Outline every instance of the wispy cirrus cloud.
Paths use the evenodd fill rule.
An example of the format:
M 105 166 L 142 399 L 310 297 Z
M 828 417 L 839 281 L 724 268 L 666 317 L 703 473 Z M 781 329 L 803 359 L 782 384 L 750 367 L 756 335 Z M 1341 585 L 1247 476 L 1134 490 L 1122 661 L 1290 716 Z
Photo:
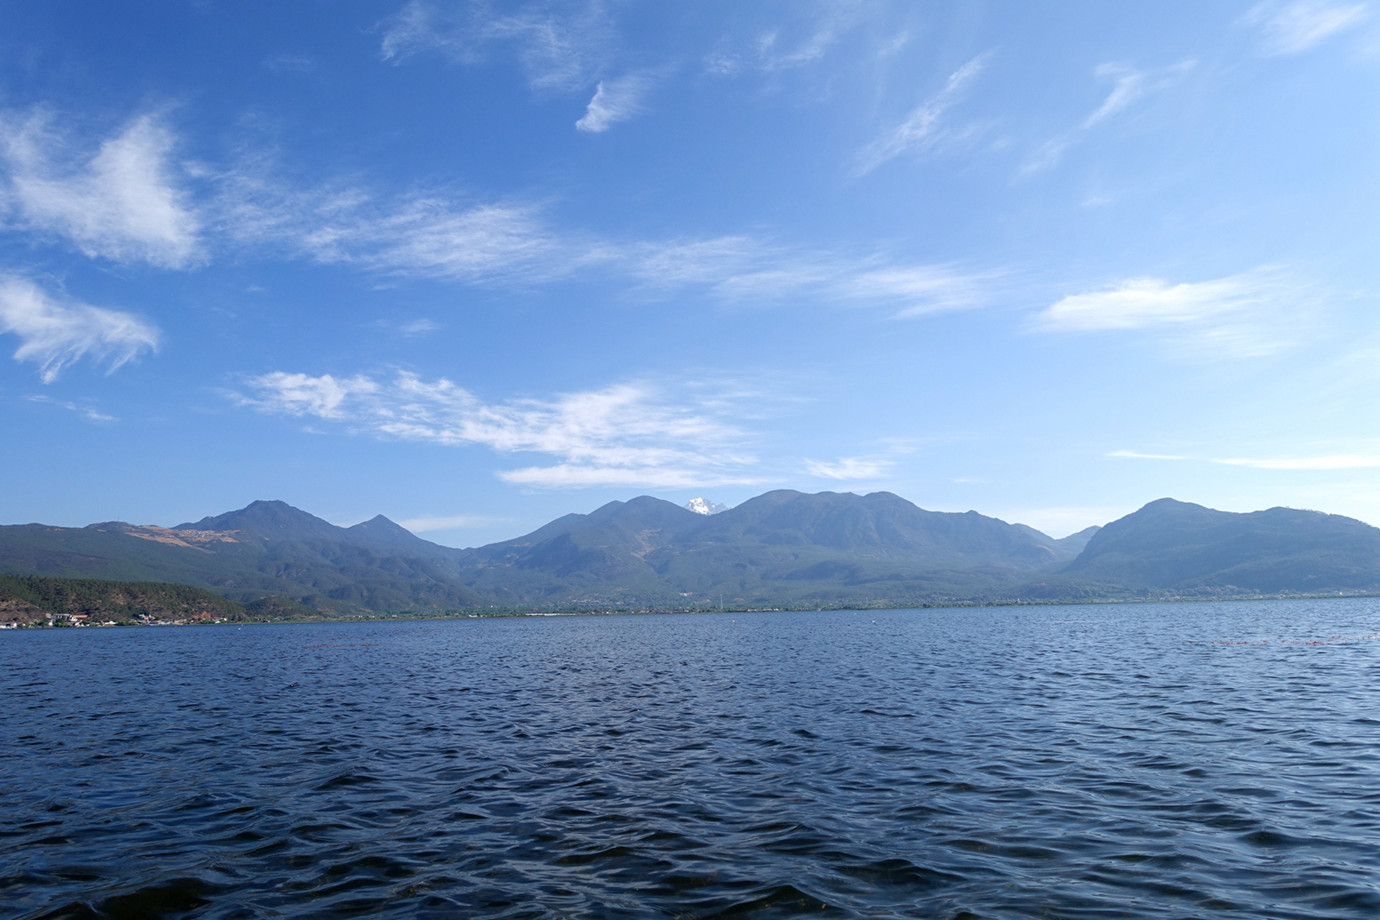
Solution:
M 1100 105 L 1075 128 L 1045 141 L 1028 156 L 1018 170 L 1018 175 L 1023 177 L 1052 168 L 1060 162 L 1068 150 L 1080 142 L 1089 131 L 1148 96 L 1171 88 L 1177 84 L 1197 65 L 1191 58 L 1166 67 L 1149 70 L 1141 70 L 1122 63 L 1103 63 L 1093 71 L 1098 79 L 1112 81 L 1112 87 Z
M 313 74 L 318 71 L 320 66 L 315 58 L 304 54 L 281 53 L 268 56 L 261 64 L 264 68 L 277 73 L 305 75 Z
M 1188 461 L 1264 470 L 1285 471 L 1336 471 L 1380 468 L 1380 450 L 1372 446 L 1365 449 L 1336 453 L 1284 456 L 1230 457 L 1202 457 L 1189 455 L 1146 453 L 1128 450 L 1119 450 L 1108 453 L 1109 457 L 1166 461 Z
M 873 268 L 862 267 L 852 272 L 841 272 L 841 295 L 858 302 L 895 304 L 895 317 L 904 318 L 981 306 L 988 298 L 990 289 L 996 280 L 995 274 L 966 272 L 952 265 L 937 264 L 921 265 L 898 264 Z
M 1113 79 L 1114 83 L 1113 88 L 1101 105 L 1084 120 L 1082 128 L 1087 129 L 1125 109 L 1150 89 L 1147 72 L 1138 70 L 1119 64 L 1102 64 L 1095 70 L 1097 77 Z
M 559 225 L 546 204 L 526 202 L 474 202 L 443 193 L 393 195 L 377 192 L 357 183 L 294 188 L 272 178 L 270 165 L 248 163 L 221 176 L 216 226 L 241 246 L 290 251 L 319 263 L 348 265 L 385 275 L 431 278 L 479 285 L 538 285 L 594 276 L 632 284 L 642 293 L 700 288 L 722 303 L 770 304 L 807 301 L 886 308 L 903 317 L 971 307 L 984 303 L 994 275 L 952 265 L 917 263 L 884 254 L 861 254 L 821 251 L 748 234 L 654 240 L 618 240 Z
M 249 379 L 249 387 L 254 396 L 236 396 L 236 402 L 266 411 L 296 416 L 312 416 L 327 420 L 340 420 L 351 416 L 356 405 L 377 394 L 381 387 L 371 379 L 360 375 L 348 378 L 338 378 L 329 374 L 316 376 L 301 373 L 273 372 Z M 350 413 L 345 410 L 348 400 Z
M 1328 0 L 1267 0 L 1251 8 L 1241 21 L 1256 30 L 1264 53 L 1271 56 L 1281 56 L 1297 54 L 1311 50 L 1333 36 L 1358 25 L 1368 17 L 1369 11 L 1365 3 L 1339 3 Z
M 702 240 L 678 240 L 638 243 L 619 254 L 619 266 L 650 288 L 672 289 L 700 285 L 725 303 L 770 306 L 786 302 L 814 301 L 849 306 L 868 306 L 888 309 L 898 318 L 977 307 L 986 302 L 997 279 L 996 273 L 971 271 L 955 265 L 916 263 L 881 255 L 856 255 L 804 249 L 742 235 Z
M 719 76 L 733 76 L 749 71 L 769 74 L 799 69 L 815 64 L 824 59 L 859 22 L 859 7 L 851 4 L 828 4 L 818 8 L 818 15 L 804 18 L 802 30 L 792 30 L 776 27 L 759 30 L 748 40 L 724 40 L 719 47 L 704 58 L 704 68 L 707 73 Z
M 861 150 L 855 158 L 854 173 L 862 175 L 899 156 L 923 153 L 934 149 L 940 145 L 969 137 L 976 129 L 972 126 L 954 128 L 945 126 L 944 117 L 962 98 L 968 87 L 983 71 L 991 57 L 990 51 L 972 59 L 948 77 L 943 88 L 913 110 L 904 122 L 884 133 Z
M 92 306 L 61 295 L 50 294 L 25 277 L 0 276 L 0 334 L 15 334 L 22 342 L 13 355 L 16 360 L 38 363 L 41 381 L 51 383 L 70 365 L 85 358 L 108 364 L 108 371 L 112 372 L 144 352 L 157 350 L 160 338 L 158 329 L 129 313 Z
M 648 74 L 631 74 L 621 78 L 601 81 L 597 85 L 594 95 L 588 104 L 586 112 L 575 124 L 578 130 L 588 133 L 602 133 L 616 123 L 628 120 L 636 116 L 641 110 L 643 98 L 651 86 L 652 80 Z
M 295 186 L 273 177 L 272 164 L 250 161 L 216 175 L 218 193 L 210 209 L 216 216 L 215 226 L 227 242 L 241 247 L 282 249 L 322 264 L 350 265 L 380 274 L 441 279 L 469 283 L 530 283 L 564 276 L 582 266 L 590 255 L 590 245 L 551 229 L 540 206 L 521 202 L 471 202 L 443 192 L 384 195 L 360 183 L 345 182 Z
M 185 185 L 186 176 L 171 156 L 177 139 L 156 115 L 139 115 L 92 149 L 72 139 L 75 132 L 49 112 L 34 110 L 26 114 L 0 113 L 0 226 L 9 225 L 37 234 L 63 239 L 87 256 L 119 262 L 143 262 L 163 268 L 187 268 L 200 259 L 200 221 Z
M 392 17 L 379 24 L 382 34 L 380 54 L 385 61 L 398 62 L 414 54 L 426 51 L 440 51 L 461 55 L 464 51 L 463 44 L 448 37 L 445 23 L 435 5 L 421 0 L 411 0 Z
M 1256 300 L 1255 293 L 1258 287 L 1236 276 L 1208 282 L 1171 284 L 1160 279 L 1146 278 L 1131 279 L 1103 289 L 1065 297 L 1040 314 L 1040 321 L 1046 328 L 1064 331 L 1091 331 L 1124 330 L 1173 325 L 1188 325 L 1213 320 Z
M 1249 272 L 1209 281 L 1176 283 L 1154 278 L 1131 278 L 1103 288 L 1063 297 L 1035 317 L 1036 328 L 1053 332 L 1145 332 L 1173 345 L 1187 355 L 1202 357 L 1252 357 L 1270 354 L 1302 341 L 1315 296 L 1278 268 L 1265 267 Z
M 415 55 L 431 53 L 465 65 L 478 64 L 494 53 L 512 53 L 521 64 L 531 87 L 536 90 L 571 90 L 588 86 L 612 52 L 614 26 L 600 3 L 528 3 L 507 14 L 496 13 L 487 3 L 410 1 L 394 16 L 380 24 L 382 34 L 380 53 L 385 61 L 397 64 Z
M 615 124 L 632 119 L 642 111 L 644 99 L 657 81 L 654 71 L 641 70 L 614 77 L 605 75 L 620 56 L 613 20 L 601 3 L 528 3 L 509 13 L 498 13 L 486 4 L 412 0 L 394 17 L 382 24 L 381 54 L 384 60 L 396 64 L 416 54 L 436 53 L 463 65 L 476 65 L 495 55 L 511 55 L 519 62 L 533 91 L 572 92 L 594 85 L 594 93 L 575 128 L 585 133 L 602 133 Z
M 1368 454 L 1336 454 L 1306 457 L 1214 458 L 1211 462 L 1220 464 L 1270 470 L 1310 470 L 1317 471 L 1380 468 L 1380 452 Z
M 410 337 L 427 335 L 442 328 L 440 323 L 428 318 L 418 318 L 404 323 L 398 326 L 398 330 L 402 335 Z
M 93 423 L 102 424 L 116 421 L 115 417 L 96 409 L 89 405 L 80 404 L 72 401 L 55 399 L 44 394 L 36 394 L 25 397 L 31 402 L 55 406 L 64 410 L 75 413 Z
M 888 473 L 894 467 L 894 461 L 886 459 L 859 457 L 844 457 L 833 461 L 804 460 L 804 467 L 807 474 L 814 477 L 838 481 L 858 482 L 877 479 Z
M 913 439 L 899 438 L 887 438 L 873 443 L 873 449 L 864 454 L 837 458 L 833 460 L 801 459 L 804 474 L 817 478 L 841 482 L 861 483 L 883 479 L 895 468 L 900 458 L 914 453 L 918 446 Z
M 448 190 L 389 192 L 357 179 L 292 183 L 290 169 L 259 152 L 221 167 L 199 163 L 195 188 L 183 188 L 170 154 L 179 142 L 169 127 L 151 116 L 134 118 L 87 161 L 72 153 L 82 146 L 56 134 L 45 117 L 34 116 L 18 126 L 0 118 L 0 225 L 40 231 L 69 241 L 90 256 L 185 269 L 228 253 L 254 251 L 390 276 L 509 287 L 548 284 L 591 275 L 622 282 L 642 291 L 700 287 L 719 302 L 768 304 L 807 301 L 883 307 L 899 315 L 915 315 L 981 304 L 991 277 L 946 265 L 918 263 L 883 254 L 831 252 L 746 234 L 653 240 L 619 240 L 562 225 L 545 201 L 475 200 Z
M 632 276 L 644 284 L 659 287 L 677 287 L 689 285 L 719 285 L 736 276 L 766 267 L 789 257 L 786 250 L 754 236 L 742 235 L 726 235 L 712 238 L 679 238 L 655 241 L 640 241 L 610 250 Z
M 768 306 L 792 300 L 814 299 L 835 305 L 868 306 L 887 309 L 897 319 L 978 307 L 987 301 L 994 276 L 964 272 L 952 266 L 902 263 L 879 265 L 876 258 L 851 259 L 827 253 L 789 253 L 760 263 L 744 265 L 742 270 L 715 280 L 710 290 L 724 301 Z
M 381 271 L 465 280 L 483 280 L 498 273 L 510 277 L 544 273 L 541 266 L 553 267 L 557 276 L 573 269 L 580 256 L 546 229 L 536 208 L 521 204 L 485 204 L 456 208 L 447 200 L 430 197 L 413 197 L 392 210 L 361 215 L 363 219 L 331 229 L 329 238 L 308 236 L 304 240 L 323 244 L 315 252 L 322 261 L 331 261 L 335 257 Z M 565 265 L 553 266 L 552 255 Z
M 643 240 L 615 239 L 561 223 L 549 202 L 517 199 L 480 201 L 448 189 L 389 191 L 359 178 L 291 181 L 292 169 L 262 151 L 243 155 L 225 165 L 197 163 L 194 182 L 171 158 L 180 142 L 169 126 L 153 116 L 136 116 L 116 135 L 88 147 L 53 128 L 50 116 L 32 115 L 19 121 L 0 114 L 0 225 L 61 238 L 90 256 L 184 270 L 225 255 L 256 252 L 278 259 L 303 259 L 387 276 L 505 287 L 539 285 L 590 277 L 620 282 L 640 292 L 698 287 L 722 303 L 808 302 L 883 307 L 903 316 L 969 307 L 983 302 L 990 277 L 948 265 L 927 264 L 880 253 L 831 252 L 747 234 Z
M 1175 454 L 1149 453 L 1122 449 L 1109 452 L 1106 456 L 1114 458 L 1137 459 L 1168 461 L 1193 460 L 1191 456 Z
M 728 408 L 715 393 L 701 399 L 674 401 L 650 383 L 626 383 L 544 399 L 514 399 L 494 404 L 444 378 L 429 380 L 404 372 L 387 379 L 276 372 L 246 379 L 244 390 L 231 396 L 239 404 L 273 414 L 312 418 L 340 424 L 351 432 L 375 437 L 462 447 L 477 446 L 505 454 L 539 454 L 555 458 L 555 463 L 504 470 L 497 476 L 510 484 L 544 488 L 614 485 L 672 488 L 757 482 L 754 457 L 741 451 L 748 435 L 728 419 Z

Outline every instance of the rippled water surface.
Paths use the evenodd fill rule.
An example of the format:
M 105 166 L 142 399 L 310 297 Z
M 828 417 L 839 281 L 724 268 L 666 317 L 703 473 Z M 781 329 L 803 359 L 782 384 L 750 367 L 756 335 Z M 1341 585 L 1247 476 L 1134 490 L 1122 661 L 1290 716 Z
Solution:
M 0 914 L 25 918 L 270 917 L 1237 917 L 1380 917 L 1380 601 L 1341 600 L 690 616 L 544 618 L 322 625 L 14 631 L 0 637 Z

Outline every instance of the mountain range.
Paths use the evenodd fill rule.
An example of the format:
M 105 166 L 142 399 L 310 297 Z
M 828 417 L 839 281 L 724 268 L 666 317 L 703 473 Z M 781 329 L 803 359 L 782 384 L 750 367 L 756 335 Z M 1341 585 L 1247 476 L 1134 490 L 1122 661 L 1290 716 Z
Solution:
M 1056 540 L 1030 527 L 978 514 L 927 511 L 891 493 L 802 493 L 782 489 L 712 514 L 646 496 L 559 518 L 520 538 L 471 549 L 454 549 L 423 540 L 383 516 L 342 528 L 279 501 L 256 501 L 242 509 L 167 528 L 110 521 L 73 529 L 37 524 L 0 526 L 0 574 L 171 583 L 199 588 L 259 609 L 314 610 L 327 615 L 415 611 L 716 609 L 754 607 L 832 607 L 1279 594 L 1380 592 L 1380 530 L 1350 518 L 1282 508 L 1239 515 L 1164 498 L 1105 526 Z

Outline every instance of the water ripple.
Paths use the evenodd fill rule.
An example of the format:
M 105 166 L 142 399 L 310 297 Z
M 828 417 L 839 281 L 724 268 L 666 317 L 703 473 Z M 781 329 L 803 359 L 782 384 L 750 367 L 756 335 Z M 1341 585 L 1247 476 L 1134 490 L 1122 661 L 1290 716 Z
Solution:
M 17 632 L 1 636 L 0 900 L 16 918 L 497 917 L 505 918 L 1040 917 L 1372 917 L 1380 915 L 1380 690 L 1380 602 L 1330 601 L 821 613 Z

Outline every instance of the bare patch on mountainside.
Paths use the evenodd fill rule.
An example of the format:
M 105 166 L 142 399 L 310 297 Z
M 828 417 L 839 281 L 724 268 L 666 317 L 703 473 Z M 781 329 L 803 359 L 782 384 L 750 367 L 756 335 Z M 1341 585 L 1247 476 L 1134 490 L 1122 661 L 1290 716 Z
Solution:
M 131 526 L 122 532 L 132 536 L 163 544 L 190 548 L 203 549 L 203 544 L 220 543 L 233 543 L 240 542 L 240 531 L 209 531 L 173 529 L 149 525 Z

